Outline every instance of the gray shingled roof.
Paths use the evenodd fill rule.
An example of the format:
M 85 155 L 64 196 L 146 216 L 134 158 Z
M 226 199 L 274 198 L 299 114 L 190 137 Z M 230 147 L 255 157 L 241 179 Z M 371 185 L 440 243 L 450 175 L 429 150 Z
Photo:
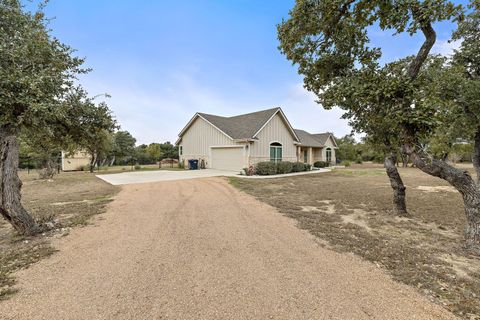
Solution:
M 271 109 L 230 117 L 224 117 L 202 113 L 197 113 L 202 117 L 227 134 L 234 139 L 251 139 L 262 127 L 280 108 Z
M 332 134 L 327 132 L 328 133 L 311 134 L 303 130 L 297 129 L 295 129 L 295 131 L 300 140 L 302 146 L 313 147 L 324 147 L 326 142 L 330 136 Z
M 300 140 L 302 146 L 315 147 L 323 147 L 324 145 L 319 141 L 311 134 L 303 130 L 297 129 L 295 129 L 295 131 Z
M 311 135 L 316 139 L 323 145 L 325 145 L 325 144 L 328 139 L 332 134 L 328 132 L 324 133 L 314 134 Z M 335 140 L 334 143 L 336 143 Z
M 198 113 L 198 115 L 202 117 L 222 131 L 232 138 L 235 139 L 253 139 L 255 134 L 260 130 L 273 115 L 281 109 L 279 107 L 231 117 L 225 117 L 203 113 Z M 303 130 L 298 129 L 294 129 L 294 131 L 300 141 L 301 145 L 309 147 L 324 147 L 326 142 L 332 133 L 328 133 L 311 134 Z

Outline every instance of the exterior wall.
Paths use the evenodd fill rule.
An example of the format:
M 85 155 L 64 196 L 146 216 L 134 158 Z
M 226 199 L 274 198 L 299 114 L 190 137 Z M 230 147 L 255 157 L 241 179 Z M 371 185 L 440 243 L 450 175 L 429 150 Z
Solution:
M 180 155 L 180 161 L 183 161 L 187 165 L 186 161 L 190 159 L 204 159 L 207 168 L 211 168 L 211 146 L 227 146 L 236 145 L 236 143 L 203 119 L 197 116 L 197 118 L 183 135 L 179 146 L 182 146 L 182 155 Z
M 65 153 L 63 151 L 62 154 L 62 170 L 65 171 L 74 171 L 81 170 L 84 166 L 88 166 L 90 163 L 90 156 L 85 152 L 76 152 L 74 155 L 67 157 Z
M 310 147 L 301 147 L 301 151 L 299 159 L 300 162 L 304 162 L 304 151 L 307 151 L 309 156 L 307 158 L 307 163 L 312 164 L 312 165 L 317 161 L 324 161 L 324 152 L 323 148 L 311 148 L 311 158 L 310 155 Z M 333 151 L 332 154 L 333 156 Z
M 331 138 L 329 138 L 326 142 L 324 148 L 313 148 L 313 157 L 312 161 L 308 158 L 308 163 L 312 164 L 317 161 L 326 161 L 326 149 L 329 148 L 331 149 L 332 157 L 331 162 L 332 164 L 336 164 L 335 146 Z M 301 149 L 301 153 L 299 159 L 300 162 L 304 162 L 303 155 L 303 151 L 305 150 L 309 151 L 309 147 L 302 147 Z
M 326 141 L 325 146 L 326 147 L 322 149 L 322 161 L 326 161 L 326 149 L 329 148 L 331 149 L 332 157 L 331 162 L 332 164 L 336 164 L 336 159 L 335 146 L 331 138 L 331 137 Z
M 260 162 L 270 160 L 270 145 L 273 141 L 282 144 L 282 160 L 287 161 L 297 161 L 297 149 L 294 138 L 287 125 L 283 120 L 281 116 L 277 113 L 257 135 L 258 141 L 256 141 L 251 144 L 249 152 L 250 156 L 250 165 Z
M 314 162 L 319 161 L 323 161 L 324 157 L 323 159 L 323 148 L 313 148 L 314 152 L 313 152 L 314 154 L 313 159 L 314 157 Z

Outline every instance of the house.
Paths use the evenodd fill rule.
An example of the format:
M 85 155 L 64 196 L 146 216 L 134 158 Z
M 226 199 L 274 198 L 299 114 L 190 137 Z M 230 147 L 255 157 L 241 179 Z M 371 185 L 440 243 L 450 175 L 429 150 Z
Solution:
M 238 171 L 262 161 L 283 161 L 302 162 L 312 164 L 317 161 L 325 161 L 333 164 L 336 162 L 335 153 L 337 146 L 332 133 L 311 134 L 303 130 L 293 128 L 281 108 L 275 108 L 231 117 L 225 117 L 201 113 L 196 113 L 179 134 L 179 138 L 176 143 L 179 148 L 180 161 L 187 165 L 187 160 L 196 159 L 204 163 L 206 168 L 225 170 Z
M 73 154 L 69 154 L 65 152 L 62 151 L 61 158 L 62 171 L 74 171 L 81 170 L 85 167 L 90 165 L 90 162 L 91 158 L 88 153 L 81 151 L 77 152 Z

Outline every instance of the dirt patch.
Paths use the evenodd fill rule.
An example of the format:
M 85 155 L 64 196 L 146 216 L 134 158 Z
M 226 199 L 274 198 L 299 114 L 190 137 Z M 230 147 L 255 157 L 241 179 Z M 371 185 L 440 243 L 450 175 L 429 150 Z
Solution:
M 344 224 L 352 224 L 365 229 L 366 230 L 370 232 L 371 230 L 370 225 L 369 227 L 368 223 L 365 218 L 368 214 L 365 210 L 361 209 L 353 209 L 354 213 L 353 214 L 343 215 L 341 216 Z
M 431 193 L 440 192 L 452 192 L 456 193 L 457 191 L 454 187 L 448 186 L 419 186 L 415 189 L 422 191 Z
M 297 220 L 299 227 L 327 242 L 329 247 L 340 252 L 352 252 L 384 269 L 395 279 L 416 288 L 420 292 L 447 309 L 466 319 L 480 319 L 480 276 L 479 259 L 470 257 L 463 249 L 463 233 L 465 222 L 462 199 L 458 192 L 451 192 L 451 187 L 444 181 L 427 175 L 414 168 L 400 168 L 400 172 L 407 187 L 407 204 L 412 218 L 400 218 L 393 215 L 392 208 L 392 192 L 388 182 L 388 178 L 379 166 L 370 165 L 366 167 L 356 165 L 352 168 L 340 169 L 317 176 L 295 177 L 265 181 L 230 178 L 232 184 L 263 201 L 279 209 L 284 214 Z M 271 184 L 276 186 L 274 192 L 269 192 L 266 187 Z
M 441 257 L 445 262 L 451 265 L 452 268 L 459 277 L 465 278 L 469 280 L 475 280 L 470 277 L 480 270 L 480 260 L 475 258 L 470 258 L 463 256 L 459 256 L 455 254 L 446 254 Z
M 21 172 L 20 176 L 23 182 L 22 195 L 22 203 L 26 208 L 38 221 L 47 222 L 54 222 L 55 229 L 35 237 L 19 237 L 5 220 L 0 220 L 0 301 L 15 292 L 13 272 L 25 268 L 51 254 L 55 251 L 50 244 L 51 238 L 62 237 L 68 235 L 72 227 L 86 225 L 91 216 L 104 212 L 106 204 L 110 202 L 118 189 L 97 178 L 92 174 L 84 172 L 61 173 L 52 180 L 39 180 L 36 173 Z

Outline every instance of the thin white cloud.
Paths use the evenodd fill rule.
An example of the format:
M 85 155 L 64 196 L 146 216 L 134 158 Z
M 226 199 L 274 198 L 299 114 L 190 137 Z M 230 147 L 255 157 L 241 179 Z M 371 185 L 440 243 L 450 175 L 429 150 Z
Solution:
M 462 42 L 461 40 L 452 41 L 444 40 L 438 40 L 432 49 L 432 53 L 436 54 L 440 54 L 444 56 L 450 57 L 454 52 L 454 50 L 460 49 L 459 48 Z
M 225 99 L 213 90 L 198 83 L 190 76 L 183 74 L 172 75 L 173 80 L 171 84 L 157 91 L 128 85 L 106 83 L 89 79 L 83 82 L 88 91 L 93 95 L 99 92 L 107 92 L 112 96 L 107 101 L 123 130 L 128 130 L 137 140 L 139 144 L 143 143 L 160 142 L 166 141 L 175 142 L 178 133 L 193 115 L 197 111 L 216 113 L 226 113 L 233 103 L 227 104 Z
M 316 102 L 316 96 L 312 93 L 306 90 L 301 83 L 292 85 L 287 91 L 287 94 L 283 101 L 281 101 L 281 106 L 289 119 L 292 125 L 296 128 L 305 130 L 311 133 L 328 132 L 333 132 L 335 136 L 340 137 L 350 133 L 351 131 L 347 121 L 341 118 L 343 111 L 337 107 L 330 110 L 323 109 L 321 105 Z
M 313 133 L 331 131 L 337 136 L 342 136 L 351 132 L 346 120 L 341 120 L 342 111 L 338 109 L 325 110 L 315 102 L 315 96 L 303 88 L 302 84 L 292 84 L 285 90 L 279 89 L 278 93 L 274 92 L 272 98 L 257 92 L 232 97 L 219 92 L 214 88 L 203 85 L 192 76 L 185 73 L 172 75 L 173 82 L 157 91 L 140 87 L 135 87 L 130 83 L 126 85 L 107 83 L 85 79 L 84 84 L 91 94 L 106 92 L 112 96 L 107 102 L 113 111 L 122 129 L 131 132 L 139 144 L 144 143 L 170 141 L 175 143 L 178 133 L 193 115 L 196 111 L 228 116 L 240 114 L 278 106 L 282 107 L 293 126 Z

